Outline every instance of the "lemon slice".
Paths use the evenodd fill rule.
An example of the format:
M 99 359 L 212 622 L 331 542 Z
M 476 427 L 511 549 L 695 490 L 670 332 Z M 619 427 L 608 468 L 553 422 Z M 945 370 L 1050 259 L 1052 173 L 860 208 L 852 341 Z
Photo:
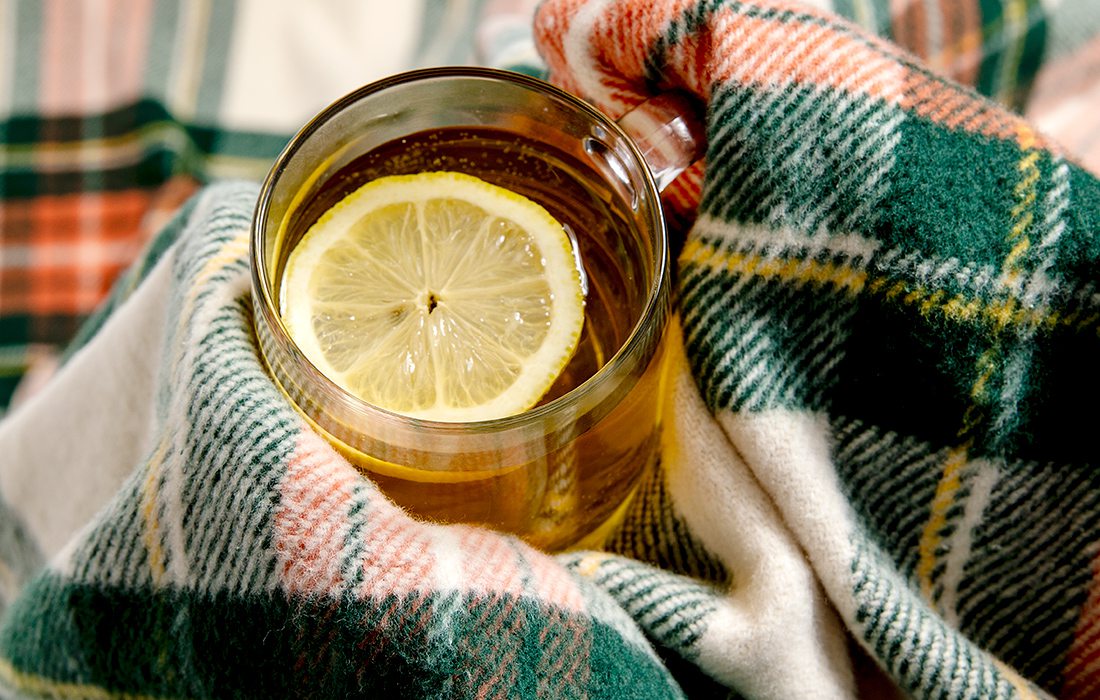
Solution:
M 537 403 L 569 362 L 578 342 L 584 318 L 584 286 L 569 234 L 543 207 L 521 195 L 455 171 L 383 177 L 364 185 L 331 208 L 310 228 L 288 258 L 280 302 L 287 330 L 305 355 L 321 372 L 350 393 L 374 405 L 412 417 L 442 421 L 480 421 L 519 413 Z

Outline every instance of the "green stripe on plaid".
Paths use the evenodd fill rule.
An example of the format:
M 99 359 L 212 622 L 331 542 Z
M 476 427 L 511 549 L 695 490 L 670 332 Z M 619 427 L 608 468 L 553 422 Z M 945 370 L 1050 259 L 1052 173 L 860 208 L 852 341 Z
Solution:
M 748 221 L 766 221 L 781 217 L 800 229 L 812 232 L 823 226 L 845 229 L 868 218 L 874 219 L 886 192 L 885 172 L 894 166 L 902 114 L 896 108 L 867 97 L 854 96 L 845 100 L 822 100 L 818 88 L 794 86 L 768 94 L 734 87 L 715 87 L 708 111 L 708 162 L 713 163 L 699 211 L 725 220 L 735 216 Z
M 43 556 L 32 537 L 18 516 L 6 502 L 3 493 L 0 493 L 0 618 L 4 614 L 7 607 L 16 597 L 25 582 L 29 580 L 40 570 L 44 563 Z
M 29 636 L 8 624 L 0 633 L 6 660 L 0 664 L 0 688 L 24 697 L 272 698 L 300 692 L 315 697 L 474 697 L 480 689 L 521 697 L 648 699 L 679 696 L 648 656 L 623 648 L 614 654 L 616 631 L 585 617 L 557 620 L 534 599 L 487 600 L 452 592 L 374 602 L 371 606 L 346 598 L 288 598 L 276 591 L 243 595 L 172 589 L 133 589 L 75 584 L 53 574 L 37 578 L 10 614 L 15 619 L 43 620 Z M 565 664 L 557 674 L 537 675 L 545 650 L 563 630 L 576 625 L 592 654 L 582 672 Z M 514 645 L 515 656 L 502 668 L 494 654 L 503 643 Z M 442 607 L 463 612 L 444 622 L 431 612 Z M 564 661 L 580 650 L 566 645 L 560 649 Z M 87 650 L 74 665 L 73 649 Z M 497 629 L 512 631 L 503 640 Z
M 613 597 L 622 608 L 626 610 L 648 636 L 662 646 L 673 650 L 686 659 L 693 659 L 697 654 L 696 647 L 710 617 L 718 607 L 723 594 L 720 589 L 687 577 L 671 576 L 665 571 L 628 558 L 595 554 L 578 554 L 564 556 L 566 565 L 579 572 Z
M 417 39 L 417 47 L 415 54 L 419 57 L 418 62 L 427 65 L 462 65 L 471 63 L 473 46 L 469 39 L 479 28 L 477 23 L 483 16 L 488 0 L 466 0 L 460 3 L 454 3 L 447 0 L 426 0 L 423 12 L 423 19 Z
M 160 102 L 147 99 L 101 114 L 74 118 L 15 117 L 0 123 L 0 164 L 0 190 L 8 199 L 22 199 L 41 195 L 120 190 L 136 187 L 151 188 L 164 182 L 173 175 L 185 173 L 202 180 L 217 176 L 228 167 L 249 172 L 258 180 L 285 144 L 288 136 L 253 132 L 249 133 L 178 122 Z M 48 171 L 42 164 L 51 162 Z
M 659 462 L 656 468 L 649 470 L 636 492 L 622 522 L 602 547 L 608 551 L 659 567 L 665 570 L 720 585 L 729 583 L 730 575 L 722 563 L 701 544 L 683 521 L 668 491 L 663 468 Z
M 3 373 L 0 377 L 0 406 L 6 407 L 0 410 L 0 416 L 2 416 L 10 404 L 15 393 L 21 381 L 23 375 L 28 369 L 27 364 L 11 364 L 5 365 L 0 369 Z M 7 350 L 10 348 L 3 348 Z
M 1021 108 L 1025 103 L 1030 83 L 1038 71 L 1044 57 L 1047 30 L 1043 0 L 979 0 L 978 5 L 982 20 L 983 55 L 976 84 L 978 91 L 986 95 L 994 95 L 1010 106 Z
M 864 234 L 902 259 L 919 252 L 945 259 L 955 256 L 976 267 L 971 275 L 980 278 L 986 266 L 998 267 L 1014 245 L 1006 236 L 1014 222 L 1012 213 L 1018 199 L 1013 182 L 1004 175 L 1015 170 L 1023 154 L 1018 144 L 983 138 L 943 126 L 867 96 L 823 95 L 818 88 L 793 86 L 770 93 L 736 87 L 716 89 L 709 108 L 710 171 L 700 211 L 718 219 L 783 225 L 811 234 L 820 230 Z M 1054 157 L 1039 151 L 1035 165 L 1040 171 L 1038 197 L 1047 197 L 1058 184 L 1053 181 Z M 1069 166 L 1080 187 L 1070 189 L 1071 196 L 1085 206 L 1097 201 L 1097 186 L 1076 167 Z M 1066 232 L 1072 239 L 1066 246 L 1094 245 L 1087 219 Z
M 195 105 L 195 114 L 203 121 L 214 121 L 219 113 L 227 77 L 225 69 L 230 52 L 234 25 L 237 20 L 237 0 L 220 0 L 210 3 L 205 46 Z
M 833 0 L 833 9 L 836 13 L 885 38 L 891 39 L 890 33 L 892 26 L 889 2 L 882 0 Z
M 181 9 L 180 3 L 174 0 L 154 0 L 153 16 L 150 22 L 147 42 L 145 47 L 146 63 L 142 86 L 147 95 L 164 95 L 170 83 L 170 77 L 173 66 L 173 59 L 170 48 L 176 43 L 176 35 L 179 30 Z
M 936 444 L 949 444 L 969 407 L 975 369 L 989 349 L 973 342 L 976 333 L 1011 345 L 1015 337 L 1041 336 L 1047 340 L 1030 360 L 1044 385 L 1033 392 L 1029 378 L 1011 374 L 1007 362 L 986 379 L 995 387 L 1021 381 L 1010 401 L 1013 411 L 1004 418 L 976 436 L 975 449 L 1072 462 L 1088 458 L 1091 448 L 1078 413 L 1061 410 L 1083 392 L 1100 389 L 1095 376 L 1083 376 L 1045 357 L 1069 360 L 1095 351 L 1099 316 L 1088 266 L 1100 253 L 1094 232 L 1100 224 L 1100 186 L 1089 175 L 1047 152 L 953 130 L 919 117 L 875 119 L 871 98 L 849 98 L 791 87 L 780 98 L 741 88 L 716 90 L 711 108 L 711 169 L 702 203 L 703 217 L 682 257 L 686 339 L 696 372 L 712 405 L 759 409 L 772 404 L 831 409 L 842 415 L 879 421 L 888 428 L 917 427 L 920 438 Z M 716 300 L 724 301 L 725 325 L 714 325 Z M 726 221 L 738 221 L 741 228 L 725 237 Z M 751 385 L 727 381 L 729 377 L 751 378 Z M 1037 401 L 1046 410 L 1026 410 Z
M 26 361 L 27 349 L 35 345 L 70 337 L 78 330 L 83 322 L 82 318 L 69 314 L 35 314 L 25 313 L 5 314 L 0 317 L 0 351 L 11 357 L 25 357 L 8 363 L 8 367 L 29 366 Z
M 14 113 L 33 113 L 37 107 L 38 84 L 41 65 L 41 50 L 39 29 L 42 25 L 43 4 L 36 2 L 20 2 L 15 4 L 15 34 L 20 40 L 15 42 L 12 72 L 12 82 L 11 95 L 7 96 L 11 101 L 11 108 Z
M 905 691 L 917 697 L 950 700 L 961 698 L 981 698 L 985 700 L 1012 700 L 1025 697 L 1046 697 L 1034 685 L 1021 679 L 1015 685 L 1012 679 L 1018 678 L 1009 668 L 994 661 L 960 633 L 945 625 L 921 603 L 915 594 L 890 578 L 890 561 L 865 544 L 860 544 L 853 564 L 855 622 L 869 648 Z
M 0 407 L 8 405 L 21 377 L 28 369 L 30 362 L 30 356 L 28 347 L 24 345 L 0 345 Z M 0 319 L 0 337 L 20 337 L 12 332 L 19 333 L 25 327 L 26 319 Z
M 1044 687 L 1059 688 L 1064 660 L 1073 641 L 1077 614 L 1091 581 L 1092 536 L 1100 527 L 1100 478 L 1086 470 L 1033 464 L 976 461 L 964 471 L 943 538 L 957 543 L 965 541 L 970 552 L 964 567 L 948 558 L 940 561 L 932 571 L 932 604 L 970 638 L 983 640 L 987 649 Z M 937 488 L 939 468 L 948 460 L 948 452 L 859 421 L 837 421 L 834 432 L 840 440 L 834 457 L 844 493 L 855 506 L 863 530 L 905 578 L 915 580 L 918 576 L 921 529 Z M 1027 574 L 1019 572 L 1020 563 L 1027 561 Z

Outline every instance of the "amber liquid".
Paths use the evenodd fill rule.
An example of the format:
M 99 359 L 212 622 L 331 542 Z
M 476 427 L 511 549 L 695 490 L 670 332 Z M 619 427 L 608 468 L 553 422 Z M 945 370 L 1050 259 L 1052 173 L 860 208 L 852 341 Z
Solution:
M 606 523 L 629 496 L 656 453 L 661 373 L 660 334 L 645 341 L 654 358 L 628 369 L 630 375 L 622 388 L 594 401 L 566 425 L 555 424 L 523 447 L 453 456 L 456 471 L 439 471 L 438 456 L 418 455 L 415 449 L 392 450 L 350 430 L 324 430 L 332 442 L 394 501 L 419 516 L 439 521 L 478 523 L 518 534 L 537 546 L 559 550 Z M 646 309 L 651 281 L 648 271 L 653 253 L 635 227 L 628 208 L 593 165 L 583 159 L 507 130 L 484 128 L 448 128 L 422 132 L 381 145 L 338 170 L 295 214 L 282 249 L 280 272 L 290 251 L 308 228 L 328 208 L 365 183 L 382 176 L 444 170 L 461 171 L 509 189 L 540 203 L 564 226 L 574 240 L 587 285 L 584 329 L 574 356 L 542 401 L 546 403 L 582 385 L 619 352 Z

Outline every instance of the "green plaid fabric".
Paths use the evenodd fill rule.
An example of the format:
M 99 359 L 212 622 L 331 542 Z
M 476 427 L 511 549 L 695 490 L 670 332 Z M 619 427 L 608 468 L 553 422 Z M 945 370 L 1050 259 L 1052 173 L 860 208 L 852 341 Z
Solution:
M 601 550 L 548 555 L 490 531 L 417 522 L 401 512 L 303 423 L 264 374 L 252 335 L 246 234 L 257 191 L 251 183 L 206 186 L 164 224 L 77 339 L 61 372 L 0 425 L 0 698 L 356 697 L 1093 698 L 1100 692 L 1100 502 L 1087 406 L 1096 389 L 1099 182 L 1034 124 L 945 74 L 1016 106 L 1043 79 L 1038 58 L 1087 54 L 1096 13 L 1084 2 L 913 3 L 838 2 L 831 8 L 894 40 L 879 38 L 834 12 L 778 0 L 732 1 L 544 0 L 534 34 L 554 80 L 617 116 L 655 89 L 687 89 L 707 102 L 708 156 L 666 192 L 670 211 L 692 229 L 677 245 L 682 342 L 675 344 L 660 461 Z M 1053 47 L 1051 38 L 1072 38 L 1077 48 Z
M 168 321 L 162 374 L 177 379 L 159 385 L 156 445 L 85 532 L 30 581 L 6 612 L 0 634 L 0 693 L 20 697 L 281 697 L 387 693 L 417 697 L 471 696 L 496 684 L 529 693 L 544 685 L 552 695 L 572 686 L 577 695 L 619 697 L 602 679 L 620 678 L 637 698 L 674 697 L 678 694 L 648 643 L 624 614 L 547 557 L 483 530 L 419 525 L 395 507 L 303 424 L 262 370 L 253 343 L 248 286 L 247 234 L 257 190 L 253 185 L 225 185 L 206 190 L 161 237 L 179 239 L 165 259 L 169 304 L 159 314 Z M 464 563 L 464 585 L 433 587 L 432 567 L 455 555 Z
M 647 86 L 681 87 L 706 98 L 709 144 L 705 174 L 697 196 L 686 182 L 679 198 L 699 202 L 698 217 L 680 256 L 680 288 L 686 352 L 706 407 L 779 508 L 850 631 L 906 691 L 920 697 L 1096 696 L 1095 545 L 1100 515 L 1089 399 L 1100 383 L 1091 358 L 1098 351 L 1096 289 L 1100 192 L 1096 179 L 1025 121 L 834 17 L 779 2 L 706 2 L 642 11 L 637 3 L 613 3 L 591 19 L 564 2 L 545 6 L 543 41 L 557 78 L 616 114 L 625 111 Z M 979 67 L 978 84 L 1010 98 L 1020 91 L 996 80 L 1010 54 L 1020 69 L 1035 65 L 1041 30 Z M 646 54 L 614 41 L 628 25 L 646 30 Z

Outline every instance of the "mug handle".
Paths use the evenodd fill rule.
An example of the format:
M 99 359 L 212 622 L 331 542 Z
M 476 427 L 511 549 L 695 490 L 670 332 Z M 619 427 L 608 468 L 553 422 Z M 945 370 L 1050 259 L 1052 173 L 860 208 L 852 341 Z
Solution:
M 696 100 L 681 92 L 672 91 L 659 94 L 641 103 L 619 119 L 618 123 L 637 145 L 652 173 L 658 190 L 662 191 L 685 170 L 702 157 L 705 151 L 705 126 L 699 117 L 700 109 Z

